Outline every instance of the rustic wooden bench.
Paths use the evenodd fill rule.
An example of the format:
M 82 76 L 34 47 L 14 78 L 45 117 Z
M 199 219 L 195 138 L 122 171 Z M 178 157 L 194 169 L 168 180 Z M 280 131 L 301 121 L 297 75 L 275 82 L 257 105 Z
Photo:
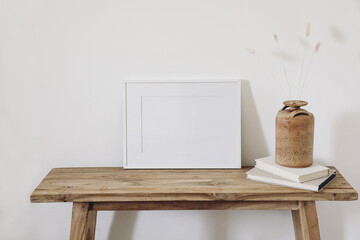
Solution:
M 94 239 L 97 211 L 110 210 L 207 210 L 270 209 L 291 210 L 296 239 L 320 239 L 319 229 L 315 201 L 343 201 L 356 200 L 359 195 L 339 172 L 336 179 L 320 192 L 306 191 L 255 182 L 246 180 L 246 173 L 251 167 L 245 167 L 241 169 L 223 170 L 125 170 L 121 168 L 60 168 L 52 169 L 31 195 L 31 202 L 35 203 L 54 202 L 73 202 L 73 208 L 70 238 L 72 240 Z

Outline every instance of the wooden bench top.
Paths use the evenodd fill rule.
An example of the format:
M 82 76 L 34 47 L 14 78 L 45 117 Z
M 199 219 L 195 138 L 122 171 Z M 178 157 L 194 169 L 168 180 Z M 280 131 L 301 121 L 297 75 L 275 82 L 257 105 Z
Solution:
M 121 168 L 53 168 L 31 195 L 31 202 L 110 202 L 141 201 L 304 201 L 327 200 L 345 201 L 358 199 L 358 193 L 344 178 L 339 172 L 334 180 L 320 192 L 313 192 L 272 185 L 246 180 L 246 173 L 252 167 L 243 167 L 242 169 L 210 170 L 125 170 Z

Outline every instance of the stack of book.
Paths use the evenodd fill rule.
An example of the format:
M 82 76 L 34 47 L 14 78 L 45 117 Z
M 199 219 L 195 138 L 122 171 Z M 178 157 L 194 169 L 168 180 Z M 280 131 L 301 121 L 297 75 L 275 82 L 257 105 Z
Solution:
M 322 189 L 336 177 L 336 171 L 327 167 L 314 163 L 310 166 L 305 168 L 291 168 L 282 166 L 277 164 L 274 157 L 265 157 L 267 158 L 255 159 L 256 163 L 255 167 L 247 172 L 247 179 L 267 183 L 284 186 L 307 190 L 315 191 L 319 191 Z

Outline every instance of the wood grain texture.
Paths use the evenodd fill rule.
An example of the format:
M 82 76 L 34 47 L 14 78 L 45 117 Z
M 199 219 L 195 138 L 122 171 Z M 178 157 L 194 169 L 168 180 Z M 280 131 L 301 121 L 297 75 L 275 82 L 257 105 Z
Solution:
M 241 169 L 203 170 L 125 170 L 121 168 L 53 168 L 31 195 L 31 202 L 104 202 L 149 201 L 303 201 L 326 200 L 357 200 L 358 194 L 339 172 L 336 179 L 320 192 L 314 192 L 273 185 L 246 180 L 246 173 L 252 167 L 245 167 Z
M 97 215 L 95 210 L 90 210 L 91 203 L 73 203 L 72 219 L 71 223 L 70 240 L 94 240 L 95 238 L 96 216 Z
M 292 214 L 295 234 L 296 238 L 296 240 L 320 240 L 320 234 L 317 214 L 316 207 L 316 205 L 314 201 L 302 201 L 300 202 L 299 203 L 299 209 L 297 210 L 292 210 Z
M 300 214 L 298 210 L 293 210 L 291 211 L 292 215 L 294 229 L 295 237 L 296 240 L 302 240 L 303 238 L 302 230 L 301 227 Z
M 86 224 L 86 228 L 85 228 L 87 240 L 93 240 L 95 239 L 96 225 L 97 215 L 97 211 L 95 210 L 89 210 L 88 215 L 87 221 Z
M 298 202 L 296 201 L 291 202 L 287 201 L 279 201 L 275 202 L 271 201 L 254 201 L 250 202 L 246 201 L 239 201 L 235 202 L 231 201 L 197 201 L 193 202 L 189 201 L 180 201 L 182 202 L 174 201 L 169 202 L 165 201 L 159 202 L 101 202 L 93 204 L 92 209 L 98 211 L 104 211 L 111 210 L 115 211 L 120 210 L 298 210 Z

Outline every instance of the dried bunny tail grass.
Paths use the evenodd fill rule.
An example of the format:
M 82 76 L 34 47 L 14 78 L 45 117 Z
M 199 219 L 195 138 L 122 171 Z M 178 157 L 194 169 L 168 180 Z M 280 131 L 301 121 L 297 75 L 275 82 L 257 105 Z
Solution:
M 308 21 L 306 24 L 305 36 L 308 37 L 310 36 L 310 24 Z
M 283 88 L 280 81 L 278 81 L 278 80 L 275 76 L 270 70 L 263 60 L 262 63 L 264 67 L 268 72 L 269 74 L 276 84 L 278 84 L 279 87 L 283 93 L 286 97 L 288 99 L 290 99 L 288 95 L 284 89 Z
M 298 85 L 297 92 L 297 98 L 300 99 L 300 93 L 302 80 L 304 65 L 305 63 L 306 53 L 308 49 L 309 48 L 305 47 L 303 55 L 302 62 L 300 70 Z
M 314 54 L 319 51 L 320 46 L 320 42 L 318 42 L 315 46 L 309 62 L 305 76 L 304 81 L 302 85 L 302 87 L 300 93 L 300 98 L 301 96 L 301 95 L 307 80 L 310 67 L 311 66 Z
M 283 71 L 285 80 L 288 86 L 289 94 L 290 94 L 290 98 L 292 98 L 292 94 L 290 85 L 286 70 L 286 69 L 283 63 L 281 62 L 279 63 L 281 64 Z M 274 39 L 277 45 L 278 50 L 280 51 L 280 45 L 279 47 L 278 37 L 276 33 L 274 33 Z
M 302 85 L 302 81 L 303 71 L 306 55 L 306 53 L 308 49 L 309 48 L 307 39 L 310 35 L 310 24 L 308 21 L 306 24 L 305 35 L 307 38 L 305 39 L 303 44 L 305 48 L 304 50 L 301 67 L 300 72 L 300 74 L 298 84 L 297 98 L 301 99 L 300 98 L 302 91 L 302 90 L 304 86 L 300 86 Z M 320 44 L 319 44 L 318 48 L 316 45 L 315 48 L 316 49 L 314 52 L 318 51 Z M 307 73 L 306 74 L 307 76 Z
M 286 67 L 285 69 L 284 65 L 282 65 L 284 76 L 287 83 L 290 96 L 291 100 L 292 98 L 292 94 L 290 85 L 289 80 L 287 74 Z
M 274 39 L 277 43 L 278 42 L 278 38 L 277 34 L 274 33 Z
M 281 90 L 288 100 L 289 99 L 290 99 L 286 93 L 281 85 L 280 81 L 278 81 L 278 80 L 265 63 L 263 59 L 260 59 L 265 69 L 267 70 L 271 77 L 274 81 L 274 82 L 278 84 Z M 249 54 L 255 54 L 255 49 L 249 48 L 245 49 L 247 50 Z M 257 56 L 259 56 L 258 54 Z
M 320 42 L 318 42 L 315 47 L 314 50 L 314 54 L 316 51 L 317 53 L 320 47 Z
M 255 54 L 256 51 L 254 50 L 256 49 L 248 48 L 247 49 L 248 53 L 251 54 Z

